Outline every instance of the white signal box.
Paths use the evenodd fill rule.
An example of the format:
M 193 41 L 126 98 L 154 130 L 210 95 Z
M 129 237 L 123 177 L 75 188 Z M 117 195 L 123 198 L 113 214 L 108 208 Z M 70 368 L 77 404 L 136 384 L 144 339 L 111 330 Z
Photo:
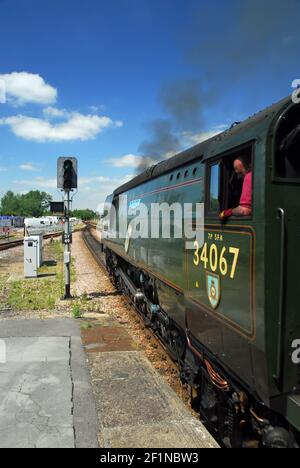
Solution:
M 43 236 L 44 235 L 41 234 L 37 235 L 31 236 L 31 239 L 37 240 L 38 242 L 38 258 L 37 265 L 39 269 L 42 266 L 43 262 Z
M 41 260 L 40 247 L 40 243 L 39 236 L 34 236 L 30 237 L 25 237 L 24 240 L 24 276 L 28 278 L 37 277 L 38 273 L 39 263 Z

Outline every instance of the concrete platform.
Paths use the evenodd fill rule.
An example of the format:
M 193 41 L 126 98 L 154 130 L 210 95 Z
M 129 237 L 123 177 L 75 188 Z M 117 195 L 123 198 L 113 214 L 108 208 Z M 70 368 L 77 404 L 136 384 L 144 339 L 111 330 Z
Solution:
M 79 322 L 70 319 L 34 320 L 0 320 L 0 448 L 7 447 L 62 447 L 66 448 L 81 447 L 125 448 L 211 448 L 219 447 L 197 418 L 193 417 L 181 400 L 152 366 L 142 352 L 136 350 L 135 345 L 123 327 L 114 325 L 110 318 L 104 316 L 92 327 L 80 333 Z M 6 349 L 6 360 L 2 363 L 3 359 L 3 343 Z M 90 369 L 86 367 L 88 358 Z M 83 348 L 82 338 L 86 353 Z
M 6 353 L 6 360 L 0 355 L 0 447 L 16 448 L 21 447 L 45 447 L 49 448 L 98 447 L 97 435 L 98 427 L 95 404 L 90 383 L 90 377 L 86 362 L 86 358 L 82 347 L 79 328 L 76 321 L 69 319 L 59 320 L 0 320 L 0 336 L 2 352 L 5 343 Z
M 149 361 L 138 351 L 119 352 L 113 351 L 100 353 L 96 355 L 89 355 L 89 359 L 95 360 L 93 367 L 93 385 L 96 395 L 97 407 L 100 418 L 101 433 L 99 438 L 101 447 L 108 448 L 217 448 L 217 444 L 198 419 L 194 418 L 176 394 L 164 381 L 157 371 L 153 369 Z

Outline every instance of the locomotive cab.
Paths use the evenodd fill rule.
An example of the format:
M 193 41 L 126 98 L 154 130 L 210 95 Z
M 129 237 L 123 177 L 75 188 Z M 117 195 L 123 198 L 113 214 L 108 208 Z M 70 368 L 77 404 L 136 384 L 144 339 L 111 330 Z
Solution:
M 273 404 L 277 407 L 283 405 L 288 421 L 295 427 L 300 427 L 300 364 L 294 357 L 294 344 L 300 337 L 299 294 L 300 286 L 299 263 L 299 245 L 300 221 L 299 217 L 300 181 L 300 105 L 289 102 L 282 110 L 275 120 L 269 135 L 270 149 L 267 162 L 273 170 L 266 181 L 266 204 L 267 208 L 266 217 L 266 248 L 265 255 L 269 262 L 266 266 L 266 288 L 265 313 L 266 327 L 269 331 L 270 336 L 266 337 L 268 358 L 271 364 L 272 380 L 275 384 Z M 275 397 L 276 393 L 282 397 Z
M 230 376 L 236 384 L 241 378 L 246 393 L 262 404 L 254 405 L 251 410 L 257 423 L 266 418 L 275 440 L 277 436 L 277 427 L 285 429 L 286 438 L 282 437 L 280 443 L 289 445 L 288 423 L 295 428 L 300 429 L 300 365 L 292 361 L 293 345 L 300 337 L 299 299 L 300 279 L 297 252 L 299 248 L 300 219 L 299 214 L 300 178 L 300 106 L 293 104 L 289 98 L 243 122 L 215 140 L 203 160 L 205 171 L 205 238 L 203 247 L 195 251 L 188 262 L 189 286 L 186 296 L 187 325 L 190 347 L 194 352 L 206 354 L 220 371 L 220 375 Z M 219 221 L 218 212 L 239 205 L 242 187 L 233 170 L 233 161 L 241 155 L 248 158 L 252 173 L 252 212 L 250 216 L 232 216 L 223 224 Z M 206 404 L 205 396 L 201 400 L 202 412 Z M 268 414 L 263 410 L 266 406 L 274 412 Z M 268 438 L 267 447 L 273 443 Z
M 300 181 L 300 105 L 295 105 L 282 115 L 277 123 L 275 143 L 275 157 L 274 174 L 277 180 L 281 178 L 284 183 L 288 180 Z
M 235 207 L 239 205 L 242 190 L 243 182 L 236 173 L 233 166 L 236 159 L 241 158 L 250 170 L 252 170 L 253 162 L 253 148 L 252 144 L 247 144 L 236 150 L 215 159 L 213 159 L 207 164 L 206 173 L 207 171 L 206 182 L 207 187 L 205 204 L 206 214 L 208 218 L 216 219 L 221 211 L 231 207 Z
M 204 222 L 195 215 L 188 221 L 193 228 L 203 233 L 203 243 L 197 239 L 186 247 L 186 238 L 159 237 L 133 238 L 128 228 L 126 236 L 104 239 L 107 267 L 120 291 L 126 291 L 146 321 L 178 360 L 182 380 L 190 385 L 197 393 L 197 409 L 221 440 L 229 439 L 231 447 L 259 443 L 268 447 L 282 447 L 300 445 L 300 364 L 294 361 L 294 343 L 300 341 L 299 299 L 300 283 L 298 254 L 300 237 L 299 201 L 300 197 L 300 106 L 293 103 L 289 97 L 220 134 L 154 166 L 117 189 L 109 199 L 113 212 L 119 213 L 123 194 L 128 196 L 128 207 L 139 207 L 141 203 L 150 209 L 153 204 L 204 204 Z M 237 178 L 233 167 L 234 159 L 244 157 L 252 173 L 252 210 L 249 216 L 232 216 L 223 223 L 219 217 L 220 211 L 239 206 L 243 182 Z M 120 224 L 118 216 L 109 220 L 109 232 L 119 234 Z M 131 218 L 127 217 L 126 228 Z

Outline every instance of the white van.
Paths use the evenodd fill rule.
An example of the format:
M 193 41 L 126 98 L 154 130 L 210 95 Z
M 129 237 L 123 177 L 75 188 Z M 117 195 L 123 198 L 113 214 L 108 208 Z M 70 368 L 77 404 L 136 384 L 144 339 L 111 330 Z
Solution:
M 25 218 L 24 222 L 25 228 L 28 228 L 48 226 L 50 225 L 50 220 L 46 218 Z

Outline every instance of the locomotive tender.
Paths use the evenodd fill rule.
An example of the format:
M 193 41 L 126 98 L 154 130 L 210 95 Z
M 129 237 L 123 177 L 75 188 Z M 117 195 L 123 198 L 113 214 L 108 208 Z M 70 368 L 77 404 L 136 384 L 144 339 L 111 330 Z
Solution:
M 186 249 L 185 238 L 130 238 L 130 231 L 125 238 L 107 236 L 102 240 L 106 255 L 106 265 L 118 288 L 129 295 L 149 326 L 153 328 L 178 362 L 182 380 L 193 388 L 194 402 L 207 426 L 228 447 L 298 447 L 300 443 L 300 365 L 292 360 L 294 341 L 300 338 L 300 318 L 299 303 L 300 281 L 298 255 L 300 236 L 300 139 L 297 127 L 300 123 L 300 106 L 289 97 L 222 133 L 150 168 L 116 190 L 106 201 L 118 211 L 120 195 L 127 195 L 129 203 L 142 203 L 149 207 L 153 203 L 204 203 L 204 243 L 200 246 L 196 241 L 193 250 Z M 252 215 L 244 217 L 232 217 L 223 224 L 219 218 L 220 211 L 239 205 L 241 186 L 233 171 L 233 161 L 243 154 L 251 161 L 253 185 Z M 108 223 L 108 231 L 119 231 L 119 219 Z M 203 229 L 193 220 L 194 228 Z

